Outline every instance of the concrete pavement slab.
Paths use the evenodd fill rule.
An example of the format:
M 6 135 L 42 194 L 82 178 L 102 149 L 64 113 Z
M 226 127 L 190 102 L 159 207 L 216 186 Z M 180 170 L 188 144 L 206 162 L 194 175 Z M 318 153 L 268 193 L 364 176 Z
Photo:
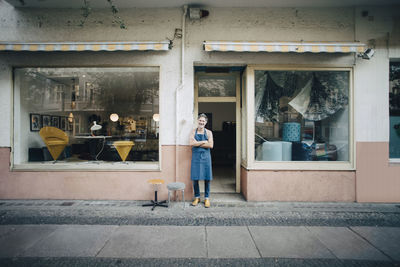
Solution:
M 59 226 L 49 225 L 12 225 L 8 226 L 1 226 L 0 231 L 2 234 L 0 238 L 0 257 L 13 257 L 21 255 L 25 250 L 33 246 L 38 242 L 56 230 Z
M 367 240 L 377 248 L 396 261 L 400 261 L 400 227 L 351 227 L 351 229 Z
M 14 232 L 18 229 L 13 225 L 0 225 L 0 238 L 1 238 L 6 235 L 10 233 L 10 232 Z
M 337 258 L 342 259 L 372 260 L 380 260 L 378 261 L 391 260 L 379 251 L 358 235 L 356 234 L 348 228 L 344 227 L 306 227 L 337 257 Z
M 120 226 L 113 234 L 109 241 L 97 256 L 102 257 L 135 258 L 184 258 L 188 257 L 193 258 L 206 257 L 205 227 L 183 226 Z
M 88 225 L 61 225 L 52 233 L 38 242 L 32 247 L 26 250 L 21 256 L 40 257 L 91 257 L 95 256 L 109 238 L 111 234 L 118 226 Z
M 272 257 L 295 258 L 336 258 L 306 227 L 290 227 L 282 226 L 284 227 L 270 226 L 250 226 L 248 227 L 258 249 L 263 257 Z
M 206 226 L 208 258 L 259 258 L 260 256 L 247 227 L 245 226 L 240 227 L 240 226 L 225 227 L 221 226 Z

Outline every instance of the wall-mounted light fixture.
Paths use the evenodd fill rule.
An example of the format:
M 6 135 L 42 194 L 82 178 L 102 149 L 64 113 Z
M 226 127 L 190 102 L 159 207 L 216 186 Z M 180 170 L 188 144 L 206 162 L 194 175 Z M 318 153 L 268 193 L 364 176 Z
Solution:
M 189 18 L 192 20 L 198 20 L 202 18 L 207 17 L 209 15 L 209 11 L 207 10 L 203 10 L 199 8 L 189 8 Z

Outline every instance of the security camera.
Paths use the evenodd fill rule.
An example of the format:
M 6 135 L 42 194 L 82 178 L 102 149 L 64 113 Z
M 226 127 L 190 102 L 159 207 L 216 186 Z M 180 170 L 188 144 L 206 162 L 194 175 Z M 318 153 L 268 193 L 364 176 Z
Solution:
M 374 49 L 370 48 L 367 48 L 369 49 L 365 49 L 367 50 L 361 55 L 363 59 L 369 59 L 367 60 L 371 59 L 375 52 Z

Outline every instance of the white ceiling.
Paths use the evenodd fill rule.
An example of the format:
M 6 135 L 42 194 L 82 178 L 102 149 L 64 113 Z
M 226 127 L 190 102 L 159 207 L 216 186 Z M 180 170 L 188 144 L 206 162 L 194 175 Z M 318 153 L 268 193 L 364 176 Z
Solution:
M 333 7 L 344 6 L 385 5 L 400 5 L 400 0 L 112 0 L 118 8 L 165 8 L 180 7 L 184 5 L 194 6 L 215 7 Z M 40 8 L 82 8 L 84 0 L 4 0 L 13 6 L 17 7 Z M 92 0 L 89 5 L 93 8 L 108 8 L 109 4 L 107 0 Z

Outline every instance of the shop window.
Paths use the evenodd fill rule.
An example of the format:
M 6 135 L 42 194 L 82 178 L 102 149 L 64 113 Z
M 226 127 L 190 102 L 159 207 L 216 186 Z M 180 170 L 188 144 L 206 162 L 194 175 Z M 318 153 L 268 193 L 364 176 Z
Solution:
M 255 70 L 254 75 L 255 88 L 254 95 L 255 150 L 254 156 L 256 161 L 299 161 L 303 162 L 310 161 L 350 161 L 350 116 L 349 112 L 350 94 L 350 71 L 340 70 Z
M 115 68 L 15 68 L 14 73 L 14 164 L 39 164 L 48 163 L 48 167 L 62 164 L 99 163 L 128 164 L 135 162 L 159 162 L 159 67 L 117 67 Z M 60 153 L 53 153 L 58 149 Z
M 390 78 L 389 87 L 389 105 L 390 127 L 389 150 L 389 157 L 392 159 L 400 159 L 400 62 L 390 62 L 390 73 L 389 80 Z

